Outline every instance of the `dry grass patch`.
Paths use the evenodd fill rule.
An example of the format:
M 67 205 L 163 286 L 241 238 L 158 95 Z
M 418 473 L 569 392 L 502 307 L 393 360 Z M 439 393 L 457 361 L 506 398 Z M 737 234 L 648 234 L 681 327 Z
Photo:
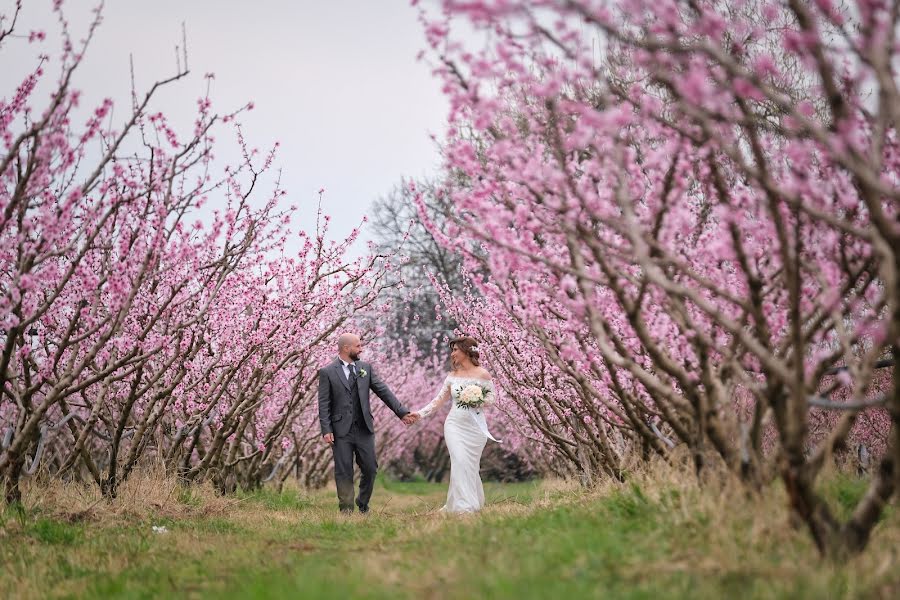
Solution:
M 110 500 L 103 498 L 97 486 L 68 482 L 52 479 L 45 481 L 30 481 L 28 485 L 23 487 L 23 506 L 27 512 L 42 514 L 70 522 L 88 521 L 95 522 L 120 522 L 124 519 L 139 520 L 154 517 L 174 520 L 225 514 L 240 504 L 239 500 L 218 495 L 210 484 L 185 485 L 173 477 L 166 477 L 161 471 L 145 470 L 136 473 L 121 486 L 116 498 Z

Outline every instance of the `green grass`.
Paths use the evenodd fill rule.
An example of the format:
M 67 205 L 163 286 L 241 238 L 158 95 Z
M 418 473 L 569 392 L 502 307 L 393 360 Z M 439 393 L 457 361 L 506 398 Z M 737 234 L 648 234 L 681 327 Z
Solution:
M 70 546 L 75 545 L 82 539 L 83 527 L 56 521 L 44 518 L 40 518 L 32 522 L 29 522 L 26 527 L 26 531 L 27 535 L 38 541 L 48 545 L 55 545 Z
M 274 510 L 298 511 L 311 506 L 311 501 L 292 491 L 284 491 L 280 492 L 271 488 L 265 488 L 248 492 L 240 491 L 236 494 L 236 498 L 260 505 L 267 509 Z
M 776 488 L 764 498 L 750 498 L 735 490 L 703 494 L 690 481 L 639 479 L 589 493 L 568 486 L 544 482 L 486 485 L 487 509 L 478 516 L 448 517 L 434 513 L 446 495 L 446 485 L 379 480 L 369 517 L 338 515 L 332 489 L 311 493 L 262 490 L 222 500 L 196 490 L 174 491 L 173 504 L 185 512 L 175 513 L 158 503 L 142 512 L 97 513 L 81 522 L 41 504 L 28 504 L 24 515 L 6 513 L 0 524 L 0 598 L 170 598 L 558 598 L 893 598 L 900 588 L 897 557 L 900 546 L 900 517 L 892 508 L 878 526 L 868 553 L 843 564 L 831 564 L 818 558 L 805 532 L 791 527 L 783 509 L 783 493 Z M 835 507 L 848 507 L 864 491 L 864 482 L 835 475 L 823 487 Z M 153 533 L 153 526 L 165 525 L 167 533 Z
M 820 486 L 820 492 L 833 499 L 832 505 L 840 518 L 846 519 L 864 495 L 869 481 L 843 474 L 837 474 L 824 480 Z

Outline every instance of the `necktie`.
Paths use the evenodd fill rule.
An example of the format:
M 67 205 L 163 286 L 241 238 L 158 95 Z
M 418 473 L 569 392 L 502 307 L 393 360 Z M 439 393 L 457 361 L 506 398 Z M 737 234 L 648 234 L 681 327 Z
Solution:
M 351 363 L 348 366 L 349 371 L 349 375 L 348 380 L 352 386 L 354 382 L 355 383 L 357 378 L 355 370 L 355 364 Z

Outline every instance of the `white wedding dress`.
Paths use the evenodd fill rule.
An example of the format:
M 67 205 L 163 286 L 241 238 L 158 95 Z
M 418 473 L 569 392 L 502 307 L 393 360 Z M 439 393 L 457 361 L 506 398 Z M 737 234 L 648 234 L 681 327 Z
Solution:
M 446 378 L 439 393 L 429 404 L 417 411 L 424 419 L 452 398 L 454 400 L 444 425 L 445 441 L 449 451 L 451 462 L 450 482 L 446 504 L 442 507 L 441 512 L 459 513 L 480 511 L 484 504 L 484 494 L 482 482 L 480 478 L 480 459 L 487 440 L 499 441 L 491 435 L 487 428 L 483 408 L 475 409 L 459 408 L 456 403 L 459 394 L 465 386 L 473 384 L 482 386 L 485 390 L 485 404 L 491 404 L 494 399 L 494 386 L 489 380 L 459 377 L 451 375 Z

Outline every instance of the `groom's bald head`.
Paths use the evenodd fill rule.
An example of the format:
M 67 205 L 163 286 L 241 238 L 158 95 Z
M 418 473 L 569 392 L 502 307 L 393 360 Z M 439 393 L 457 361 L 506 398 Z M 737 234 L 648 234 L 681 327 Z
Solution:
M 359 355 L 362 349 L 360 337 L 352 333 L 342 333 L 338 339 L 338 346 L 339 356 L 345 360 L 350 359 L 353 361 L 359 360 Z
M 338 341 L 338 350 L 341 351 L 343 350 L 345 346 L 349 346 L 354 344 L 360 341 L 360 339 L 357 335 L 350 333 L 344 333 L 339 336 Z

